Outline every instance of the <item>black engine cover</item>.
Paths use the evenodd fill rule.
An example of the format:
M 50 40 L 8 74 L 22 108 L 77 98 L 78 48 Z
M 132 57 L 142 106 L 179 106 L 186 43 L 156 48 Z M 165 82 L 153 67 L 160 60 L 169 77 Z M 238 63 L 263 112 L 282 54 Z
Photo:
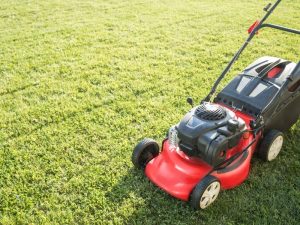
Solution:
M 185 116 L 176 127 L 179 140 L 179 148 L 189 156 L 199 157 L 211 165 L 216 165 L 221 162 L 226 158 L 226 150 L 235 146 L 239 143 L 242 132 L 245 128 L 245 123 L 242 119 L 237 119 L 233 112 L 219 105 L 210 103 L 203 103 L 203 104 L 194 108 L 189 112 Z

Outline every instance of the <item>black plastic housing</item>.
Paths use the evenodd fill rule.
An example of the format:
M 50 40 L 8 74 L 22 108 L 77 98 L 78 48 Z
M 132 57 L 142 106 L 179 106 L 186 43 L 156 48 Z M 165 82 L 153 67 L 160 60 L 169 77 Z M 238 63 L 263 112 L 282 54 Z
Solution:
M 247 67 L 242 73 L 237 76 L 218 94 L 214 100 L 214 102 L 224 104 L 230 107 L 235 108 L 247 114 L 252 116 L 257 120 L 260 116 L 263 120 L 265 125 L 265 131 L 272 129 L 276 129 L 284 132 L 290 128 L 299 119 L 300 111 L 300 65 L 292 62 L 274 57 L 265 56 L 265 57 L 260 58 Z M 275 68 L 279 68 L 280 72 L 273 77 L 269 77 L 267 74 Z

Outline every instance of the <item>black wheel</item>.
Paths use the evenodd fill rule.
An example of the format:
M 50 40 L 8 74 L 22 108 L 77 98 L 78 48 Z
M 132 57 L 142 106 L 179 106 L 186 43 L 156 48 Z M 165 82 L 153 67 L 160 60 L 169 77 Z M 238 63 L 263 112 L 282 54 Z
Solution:
M 144 169 L 147 163 L 154 158 L 159 154 L 159 146 L 157 142 L 152 139 L 148 138 L 146 138 L 144 139 L 138 143 L 134 149 L 132 156 L 132 162 L 136 168 L 143 169 Z
M 191 194 L 190 199 L 190 203 L 194 209 L 204 209 L 214 202 L 218 196 L 219 193 L 221 189 L 221 186 L 219 180 L 215 177 L 211 175 L 208 175 L 196 185 Z
M 265 161 L 271 161 L 275 159 L 278 155 L 282 147 L 284 138 L 283 137 L 283 133 L 279 131 L 275 130 L 270 130 L 266 135 L 262 141 L 262 142 L 258 150 L 258 154 L 261 159 Z

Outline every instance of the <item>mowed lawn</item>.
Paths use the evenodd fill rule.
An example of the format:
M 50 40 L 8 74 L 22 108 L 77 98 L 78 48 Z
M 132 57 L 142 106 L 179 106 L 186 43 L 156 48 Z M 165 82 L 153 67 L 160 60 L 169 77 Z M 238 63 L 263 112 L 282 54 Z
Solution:
M 144 137 L 152 137 L 161 142 L 170 126 L 178 122 L 190 107 L 185 100 L 191 95 L 197 103 L 209 90 L 213 82 L 247 36 L 246 29 L 263 14 L 262 8 L 270 1 L 242 0 L 186 0 L 137 0 L 77 1 L 73 0 L 31 1 L 12 1 L 2 0 L 0 6 L 0 215 L 0 224 L 208 224 L 300 224 L 300 122 L 286 134 L 284 148 L 276 161 L 267 164 L 256 158 L 252 159 L 252 169 L 248 180 L 235 189 L 222 192 L 216 202 L 205 211 L 195 211 L 186 203 L 173 198 L 150 183 L 142 173 L 132 167 L 131 154 L 136 143 Z M 295 61 L 299 61 L 300 36 L 264 29 L 250 44 L 221 86 L 223 86 L 247 65 L 260 56 L 271 55 Z M 300 0 L 284 0 L 270 18 L 270 22 L 300 29 Z

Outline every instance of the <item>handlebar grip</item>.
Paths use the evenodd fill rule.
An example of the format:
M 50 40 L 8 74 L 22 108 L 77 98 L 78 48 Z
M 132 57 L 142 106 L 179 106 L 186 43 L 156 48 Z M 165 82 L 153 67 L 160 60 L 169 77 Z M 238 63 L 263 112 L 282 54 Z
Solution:
M 272 3 L 268 3 L 268 5 L 267 5 L 262 9 L 267 12 L 268 12 L 269 9 L 272 5 Z

